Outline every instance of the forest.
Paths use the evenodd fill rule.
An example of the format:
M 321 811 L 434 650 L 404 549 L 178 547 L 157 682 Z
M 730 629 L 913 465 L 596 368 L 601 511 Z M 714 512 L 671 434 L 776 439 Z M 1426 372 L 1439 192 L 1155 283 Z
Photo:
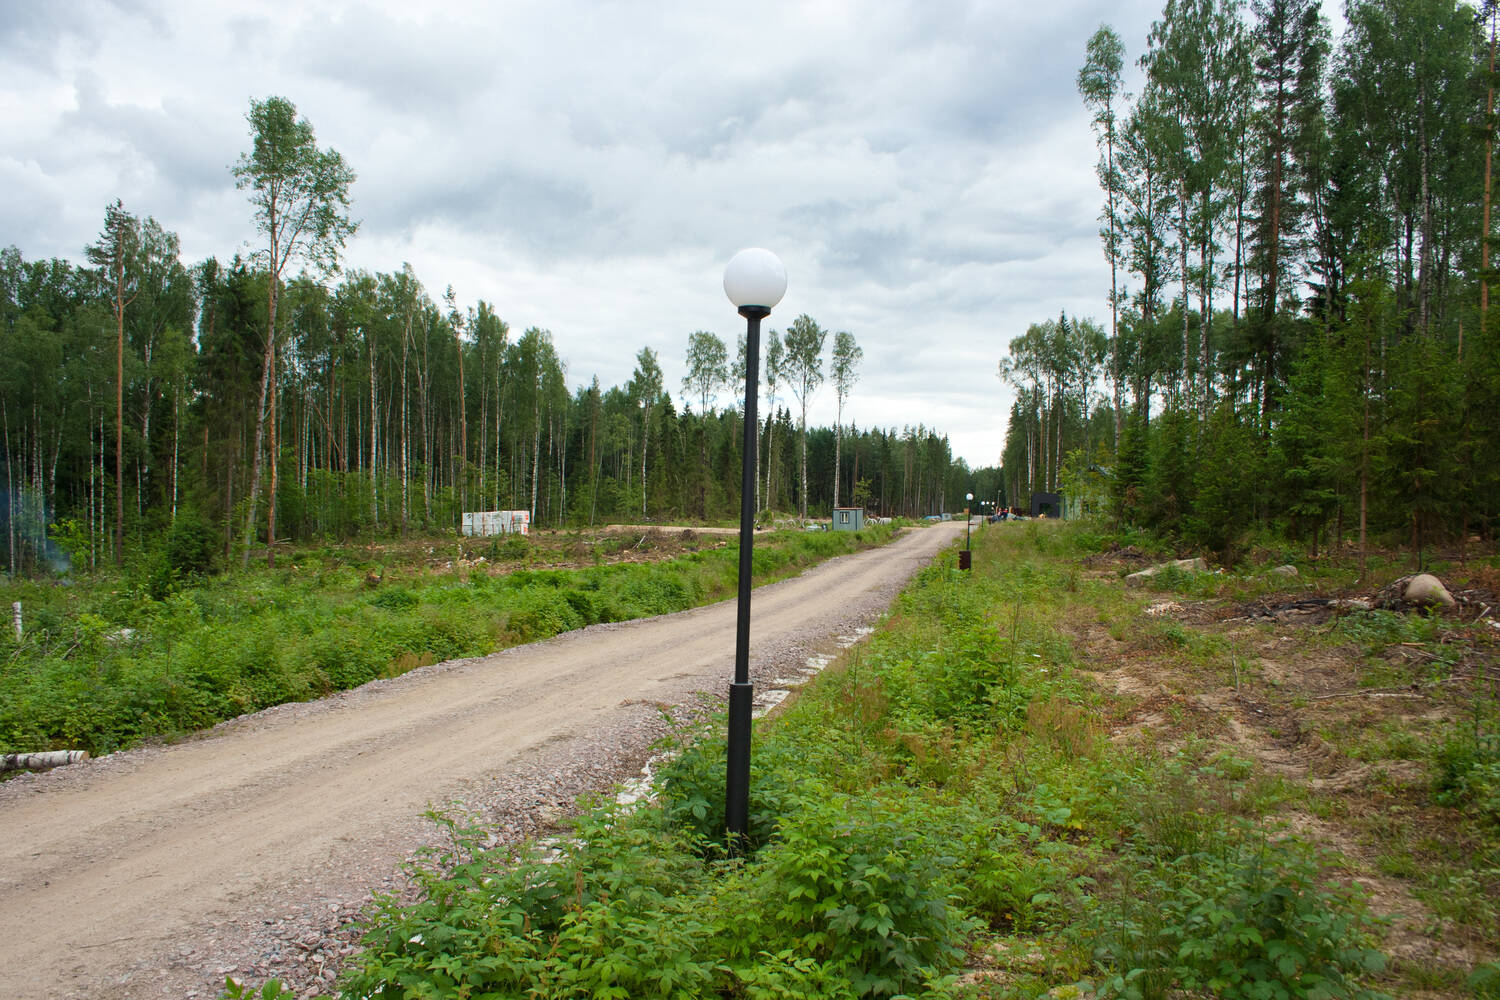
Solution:
M 226 260 L 183 261 L 176 234 L 114 202 L 82 261 L 27 259 L 13 246 L 0 257 L 0 434 L 3 438 L 0 557 L 11 572 L 123 564 L 132 555 L 170 546 L 187 571 L 275 555 L 276 543 L 394 537 L 457 530 L 463 510 L 526 509 L 538 528 L 581 527 L 613 521 L 727 520 L 738 512 L 742 438 L 743 334 L 738 362 L 714 333 L 682 331 L 687 369 L 676 407 L 655 350 L 642 346 L 632 378 L 623 386 L 568 387 L 565 337 L 537 327 L 513 332 L 493 303 L 459 304 L 450 286 L 436 299 L 408 264 L 386 274 L 342 269 L 339 256 L 358 225 L 350 217 L 351 168 L 335 150 L 318 148 L 312 127 L 285 98 L 251 102 L 251 147 L 235 169 L 261 249 Z M 959 505 L 972 486 L 968 469 L 934 428 L 807 427 L 805 406 L 820 389 L 844 402 L 856 386 L 862 350 L 848 331 L 831 332 L 805 314 L 765 337 L 757 491 L 758 510 L 825 516 L 833 504 L 862 505 L 882 514 L 920 515 Z
M 1490 0 L 1478 8 L 1450 0 L 1348 0 L 1338 44 L 1317 0 L 1169 0 L 1140 54 L 1128 53 L 1114 28 L 1102 25 L 1087 41 L 1076 83 L 1096 135 L 1100 239 L 1110 273 L 1106 319 L 1046 316 L 1015 338 L 997 374 L 1017 390 L 1002 464 L 1011 494 L 1054 487 L 1123 524 L 1152 531 L 1235 560 L 1264 539 L 1292 539 L 1309 553 L 1379 544 L 1409 549 L 1419 563 L 1430 548 L 1493 539 L 1500 508 L 1500 351 L 1490 305 L 1497 10 Z

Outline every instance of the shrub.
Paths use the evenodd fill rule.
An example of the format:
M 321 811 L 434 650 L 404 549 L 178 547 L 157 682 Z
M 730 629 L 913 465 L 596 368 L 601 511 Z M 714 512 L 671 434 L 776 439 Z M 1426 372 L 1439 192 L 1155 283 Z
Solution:
M 755 909 L 769 925 L 776 944 L 841 970 L 860 997 L 891 997 L 910 992 L 961 963 L 963 952 L 958 945 L 971 925 L 950 901 L 955 861 L 932 831 L 943 826 L 915 799 L 901 801 L 822 795 L 813 787 L 798 810 L 784 821 L 774 842 L 765 849 L 756 874 Z M 730 956 L 745 957 L 743 943 L 733 938 L 723 945 Z
M 409 609 L 418 605 L 420 601 L 416 594 L 407 589 L 401 588 L 389 588 L 379 592 L 370 602 L 373 606 L 387 610 L 396 611 Z
M 656 783 L 665 820 L 670 828 L 688 837 L 705 854 L 722 857 L 727 851 L 727 827 L 725 808 L 727 757 L 724 716 L 719 715 L 707 735 L 676 748 L 676 753 L 658 770 Z M 780 823 L 797 805 L 800 798 L 797 788 L 797 754 L 781 742 L 754 741 L 751 754 L 751 787 L 745 849 L 754 852 L 770 841 Z
M 1383 969 L 1384 955 L 1370 947 L 1372 921 L 1354 891 L 1323 885 L 1311 852 L 1296 842 L 1258 842 L 1243 828 L 1223 834 L 1194 829 L 1185 842 L 1198 841 L 1198 850 L 1177 856 L 1164 844 L 1140 844 L 1124 858 L 1115 888 L 1121 906 L 1101 908 L 1092 927 L 1096 958 L 1110 973 L 1100 985 L 1100 996 L 1147 999 L 1204 992 L 1231 1000 L 1247 1000 L 1345 997 L 1359 1000 L 1381 996 L 1358 985 L 1358 977 Z
M 167 534 L 165 549 L 167 564 L 184 578 L 211 574 L 216 569 L 219 548 L 217 535 L 209 522 L 197 514 L 184 509 L 180 511 Z
M 1500 733 L 1485 732 L 1476 727 L 1472 734 L 1448 739 L 1438 751 L 1434 781 L 1435 798 L 1440 804 L 1468 808 L 1487 821 L 1500 824 Z

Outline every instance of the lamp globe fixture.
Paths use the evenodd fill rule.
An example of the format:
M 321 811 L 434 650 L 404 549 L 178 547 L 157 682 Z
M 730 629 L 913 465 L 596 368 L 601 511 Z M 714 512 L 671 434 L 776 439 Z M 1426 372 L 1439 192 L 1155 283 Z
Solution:
M 739 309 L 759 307 L 768 311 L 776 306 L 785 294 L 787 283 L 786 269 L 780 259 L 771 251 L 760 248 L 748 248 L 737 253 L 726 266 L 723 281 L 724 291 L 731 302 Z

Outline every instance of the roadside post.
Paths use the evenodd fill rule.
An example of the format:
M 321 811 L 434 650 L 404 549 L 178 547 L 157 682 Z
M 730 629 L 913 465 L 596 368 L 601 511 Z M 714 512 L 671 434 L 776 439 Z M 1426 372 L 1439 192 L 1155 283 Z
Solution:
M 726 822 L 731 851 L 737 852 L 748 830 L 749 774 L 753 688 L 748 675 L 748 660 L 753 536 L 756 499 L 755 467 L 758 436 L 758 404 L 760 323 L 783 298 L 787 283 L 786 271 L 780 259 L 768 250 L 752 247 L 738 252 L 726 266 L 723 281 L 724 292 L 747 322 L 738 575 L 738 592 L 734 679 L 730 686 L 727 749 Z
M 966 493 L 965 519 L 966 533 L 965 548 L 960 554 L 959 569 L 967 571 L 971 569 L 972 554 L 970 544 L 971 523 L 972 519 L 971 507 L 973 499 L 973 493 Z

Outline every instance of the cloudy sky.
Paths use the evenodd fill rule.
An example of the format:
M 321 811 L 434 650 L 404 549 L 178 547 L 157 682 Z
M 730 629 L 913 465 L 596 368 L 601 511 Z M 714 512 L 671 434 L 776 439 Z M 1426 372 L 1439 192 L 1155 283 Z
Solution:
M 956 453 L 975 467 L 998 463 L 1011 396 L 995 375 L 1007 341 L 1061 310 L 1106 321 L 1108 277 L 1096 231 L 1095 145 L 1074 82 L 1088 36 L 1104 21 L 1118 29 L 1133 63 L 1161 6 L 1159 0 L 767 2 L 557 0 L 452 4 L 158 0 L 2 0 L 0 21 L 0 245 L 15 244 L 27 258 L 81 258 L 113 199 L 180 234 L 185 260 L 230 256 L 255 241 L 251 211 L 229 170 L 248 145 L 249 100 L 284 95 L 355 168 L 354 213 L 362 228 L 347 249 L 347 265 L 390 272 L 409 260 L 435 301 L 451 283 L 462 305 L 487 299 L 514 329 L 549 328 L 574 384 L 623 384 L 642 345 L 659 352 L 669 388 L 678 389 L 689 332 L 711 329 L 732 345 L 743 324 L 721 292 L 722 266 L 742 246 L 767 246 L 785 260 L 790 289 L 767 325 L 780 330 L 800 312 L 855 335 L 866 356 L 845 420 L 888 427 L 922 423 L 949 434 Z M 835 394 L 826 386 L 815 400 L 810 419 L 832 423 Z

